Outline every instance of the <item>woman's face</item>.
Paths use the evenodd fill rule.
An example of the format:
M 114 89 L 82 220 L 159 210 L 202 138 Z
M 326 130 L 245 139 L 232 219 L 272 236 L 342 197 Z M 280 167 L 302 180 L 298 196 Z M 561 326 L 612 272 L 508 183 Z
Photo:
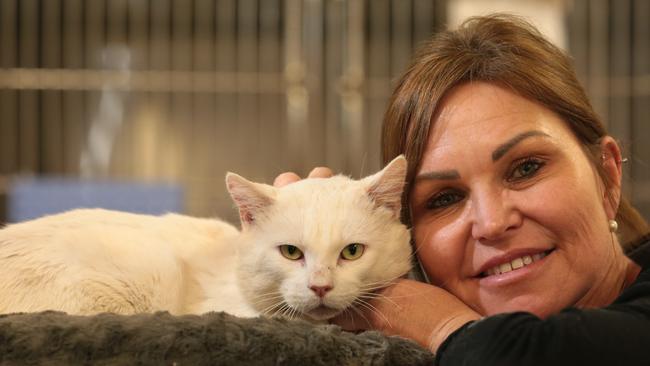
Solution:
M 600 284 L 614 268 L 614 259 L 620 250 L 608 229 L 607 204 L 604 187 L 573 134 L 557 115 L 544 107 L 498 86 L 486 83 L 468 83 L 455 88 L 444 99 L 434 119 L 424 154 L 416 174 L 410 201 L 414 227 L 413 232 L 421 262 L 432 283 L 447 289 L 480 313 L 487 315 L 511 311 L 528 311 L 544 317 L 567 306 L 584 302 L 597 291 Z

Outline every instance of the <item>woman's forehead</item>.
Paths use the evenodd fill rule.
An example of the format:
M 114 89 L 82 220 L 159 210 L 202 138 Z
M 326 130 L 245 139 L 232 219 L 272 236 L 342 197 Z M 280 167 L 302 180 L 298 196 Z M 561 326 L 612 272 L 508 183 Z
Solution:
M 557 115 L 547 108 L 535 102 L 531 101 L 497 85 L 481 82 L 462 84 L 455 88 L 442 100 L 437 112 L 433 117 L 429 133 L 427 150 L 449 146 L 467 147 L 465 144 L 487 139 L 494 139 L 495 144 L 503 143 L 499 139 L 507 139 L 516 134 L 531 130 L 538 130 L 552 136 L 565 134 L 569 131 L 568 127 Z

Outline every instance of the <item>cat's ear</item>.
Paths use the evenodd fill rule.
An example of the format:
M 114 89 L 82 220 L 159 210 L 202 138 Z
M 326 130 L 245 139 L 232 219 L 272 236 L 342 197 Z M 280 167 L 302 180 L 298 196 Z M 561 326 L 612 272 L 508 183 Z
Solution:
M 267 185 L 252 182 L 234 173 L 228 172 L 226 176 L 226 185 L 229 193 L 239 210 L 240 218 L 243 226 L 250 225 L 255 222 L 256 218 L 268 207 L 273 204 L 275 192 L 273 188 Z
M 405 181 L 407 170 L 407 162 L 404 156 L 400 155 L 394 159 L 379 172 L 364 179 L 368 184 L 367 193 L 371 200 L 378 206 L 382 206 L 392 211 L 398 218 L 401 210 L 401 201 L 403 192 L 405 185 Z

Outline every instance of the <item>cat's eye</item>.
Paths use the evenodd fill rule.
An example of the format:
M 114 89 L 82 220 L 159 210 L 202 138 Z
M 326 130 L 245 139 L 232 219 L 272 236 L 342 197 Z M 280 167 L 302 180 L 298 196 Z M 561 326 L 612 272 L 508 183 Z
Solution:
M 298 260 L 302 258 L 303 254 L 301 250 L 295 246 L 293 245 L 288 244 L 284 244 L 279 246 L 280 253 L 286 258 L 290 260 Z
M 340 255 L 342 259 L 349 260 L 355 260 L 359 258 L 360 258 L 364 251 L 365 247 L 363 244 L 355 243 L 353 243 L 348 245 L 342 250 Z

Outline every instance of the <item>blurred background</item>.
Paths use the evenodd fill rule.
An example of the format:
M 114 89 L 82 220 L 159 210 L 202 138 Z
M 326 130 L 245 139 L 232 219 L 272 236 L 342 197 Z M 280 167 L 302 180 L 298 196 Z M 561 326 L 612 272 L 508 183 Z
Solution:
M 627 158 L 625 192 L 648 219 L 650 211 L 650 103 L 650 0 L 157 0 L 0 0 L 0 223 L 13 222 L 77 206 L 100 206 L 149 213 L 177 211 L 199 216 L 221 216 L 235 223 L 238 218 L 224 186 L 224 174 L 230 170 L 256 181 L 271 182 L 279 172 L 290 170 L 303 174 L 319 164 L 358 178 L 380 169 L 379 140 L 382 117 L 391 88 L 408 63 L 416 46 L 438 30 L 455 26 L 468 16 L 501 10 L 525 16 L 573 57 L 576 67 L 596 109 L 622 144 Z

